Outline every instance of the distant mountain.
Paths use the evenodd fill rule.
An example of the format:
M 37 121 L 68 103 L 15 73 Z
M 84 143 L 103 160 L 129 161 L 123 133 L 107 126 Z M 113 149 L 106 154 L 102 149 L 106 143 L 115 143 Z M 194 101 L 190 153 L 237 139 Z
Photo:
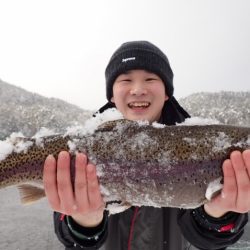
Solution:
M 206 118 L 217 119 L 220 123 L 227 124 L 245 126 L 250 126 L 250 91 L 246 92 L 229 92 L 221 91 L 223 92 L 211 93 L 204 92 L 192 94 L 185 98 L 181 98 L 179 101 L 186 109 L 192 116 L 196 116 Z
M 23 89 L 7 83 L 0 80 L 0 140 L 5 138 L 13 132 L 21 132 L 26 136 L 32 136 L 43 127 L 54 130 L 56 132 L 63 132 L 69 126 L 82 124 L 91 116 L 92 112 L 85 110 L 61 100 L 54 98 L 47 98 L 37 94 L 29 92 Z
M 13 132 L 21 132 L 26 136 L 32 136 L 43 127 L 54 130 L 56 132 L 64 132 L 67 127 L 75 125 L 81 125 L 92 115 L 91 111 L 85 110 L 56 98 L 47 98 L 37 94 L 29 92 L 23 89 L 7 83 L 0 80 L 0 140 L 5 138 Z M 245 126 L 250 126 L 250 92 L 224 92 L 212 93 L 203 92 L 193 94 L 179 100 L 180 104 L 193 116 L 197 116 L 205 118 L 210 118 L 218 120 L 220 123 Z

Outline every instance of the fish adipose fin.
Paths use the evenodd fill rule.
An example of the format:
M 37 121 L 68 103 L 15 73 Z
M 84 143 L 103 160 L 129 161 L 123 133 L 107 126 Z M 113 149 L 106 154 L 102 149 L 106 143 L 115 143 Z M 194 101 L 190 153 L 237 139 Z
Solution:
M 27 205 L 37 201 L 42 198 L 46 196 L 45 193 L 44 189 L 40 188 L 36 186 L 34 186 L 30 184 L 22 184 L 24 185 L 19 185 L 18 187 L 20 195 L 21 203 L 25 205 Z

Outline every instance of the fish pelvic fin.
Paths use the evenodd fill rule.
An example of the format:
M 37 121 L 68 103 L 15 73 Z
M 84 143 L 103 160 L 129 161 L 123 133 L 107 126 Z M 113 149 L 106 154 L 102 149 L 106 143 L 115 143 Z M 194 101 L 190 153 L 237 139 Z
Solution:
M 21 202 L 24 205 L 28 205 L 33 203 L 37 201 L 46 196 L 45 193 L 44 189 L 40 188 L 36 186 L 34 186 L 30 184 L 23 184 L 18 186 Z

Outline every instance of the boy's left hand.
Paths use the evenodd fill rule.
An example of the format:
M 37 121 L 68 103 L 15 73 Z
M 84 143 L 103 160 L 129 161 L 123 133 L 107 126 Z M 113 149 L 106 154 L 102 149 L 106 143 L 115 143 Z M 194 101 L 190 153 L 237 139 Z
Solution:
M 213 217 L 217 218 L 222 216 L 226 213 L 230 211 L 241 213 L 245 213 L 250 211 L 250 150 L 246 150 L 242 153 L 238 151 L 233 151 L 230 156 L 230 159 L 225 160 L 223 164 L 224 185 L 221 194 L 216 197 L 209 202 L 204 205 L 205 212 Z

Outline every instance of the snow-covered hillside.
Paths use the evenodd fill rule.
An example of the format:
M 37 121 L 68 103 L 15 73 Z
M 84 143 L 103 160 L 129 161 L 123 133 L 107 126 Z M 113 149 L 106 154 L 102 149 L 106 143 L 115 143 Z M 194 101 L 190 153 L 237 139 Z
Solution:
M 32 136 L 43 127 L 54 130 L 56 132 L 62 132 L 68 127 L 74 125 L 81 125 L 94 113 L 88 110 L 84 110 L 76 106 L 55 98 L 47 98 L 37 94 L 29 92 L 23 89 L 4 82 L 0 80 L 0 140 L 5 138 L 13 132 L 21 132 L 26 136 Z M 246 126 L 250 126 L 250 92 L 227 92 L 212 93 L 196 93 L 184 98 L 181 98 L 179 101 L 186 110 L 193 116 L 215 119 L 224 124 L 228 124 Z
M 212 93 L 196 93 L 189 96 L 185 98 L 179 99 L 180 102 L 187 110 L 192 116 L 197 116 L 205 118 L 217 119 L 221 123 L 226 124 L 246 126 L 250 126 L 250 92 L 224 92 Z
M 3 139 L 13 132 L 21 132 L 26 136 L 32 136 L 43 127 L 54 130 L 56 132 L 62 132 L 69 126 L 83 124 L 85 120 L 91 116 L 92 112 L 84 110 L 61 100 L 53 98 L 47 98 L 27 91 L 23 89 L 4 82 L 0 80 L 0 140 Z

